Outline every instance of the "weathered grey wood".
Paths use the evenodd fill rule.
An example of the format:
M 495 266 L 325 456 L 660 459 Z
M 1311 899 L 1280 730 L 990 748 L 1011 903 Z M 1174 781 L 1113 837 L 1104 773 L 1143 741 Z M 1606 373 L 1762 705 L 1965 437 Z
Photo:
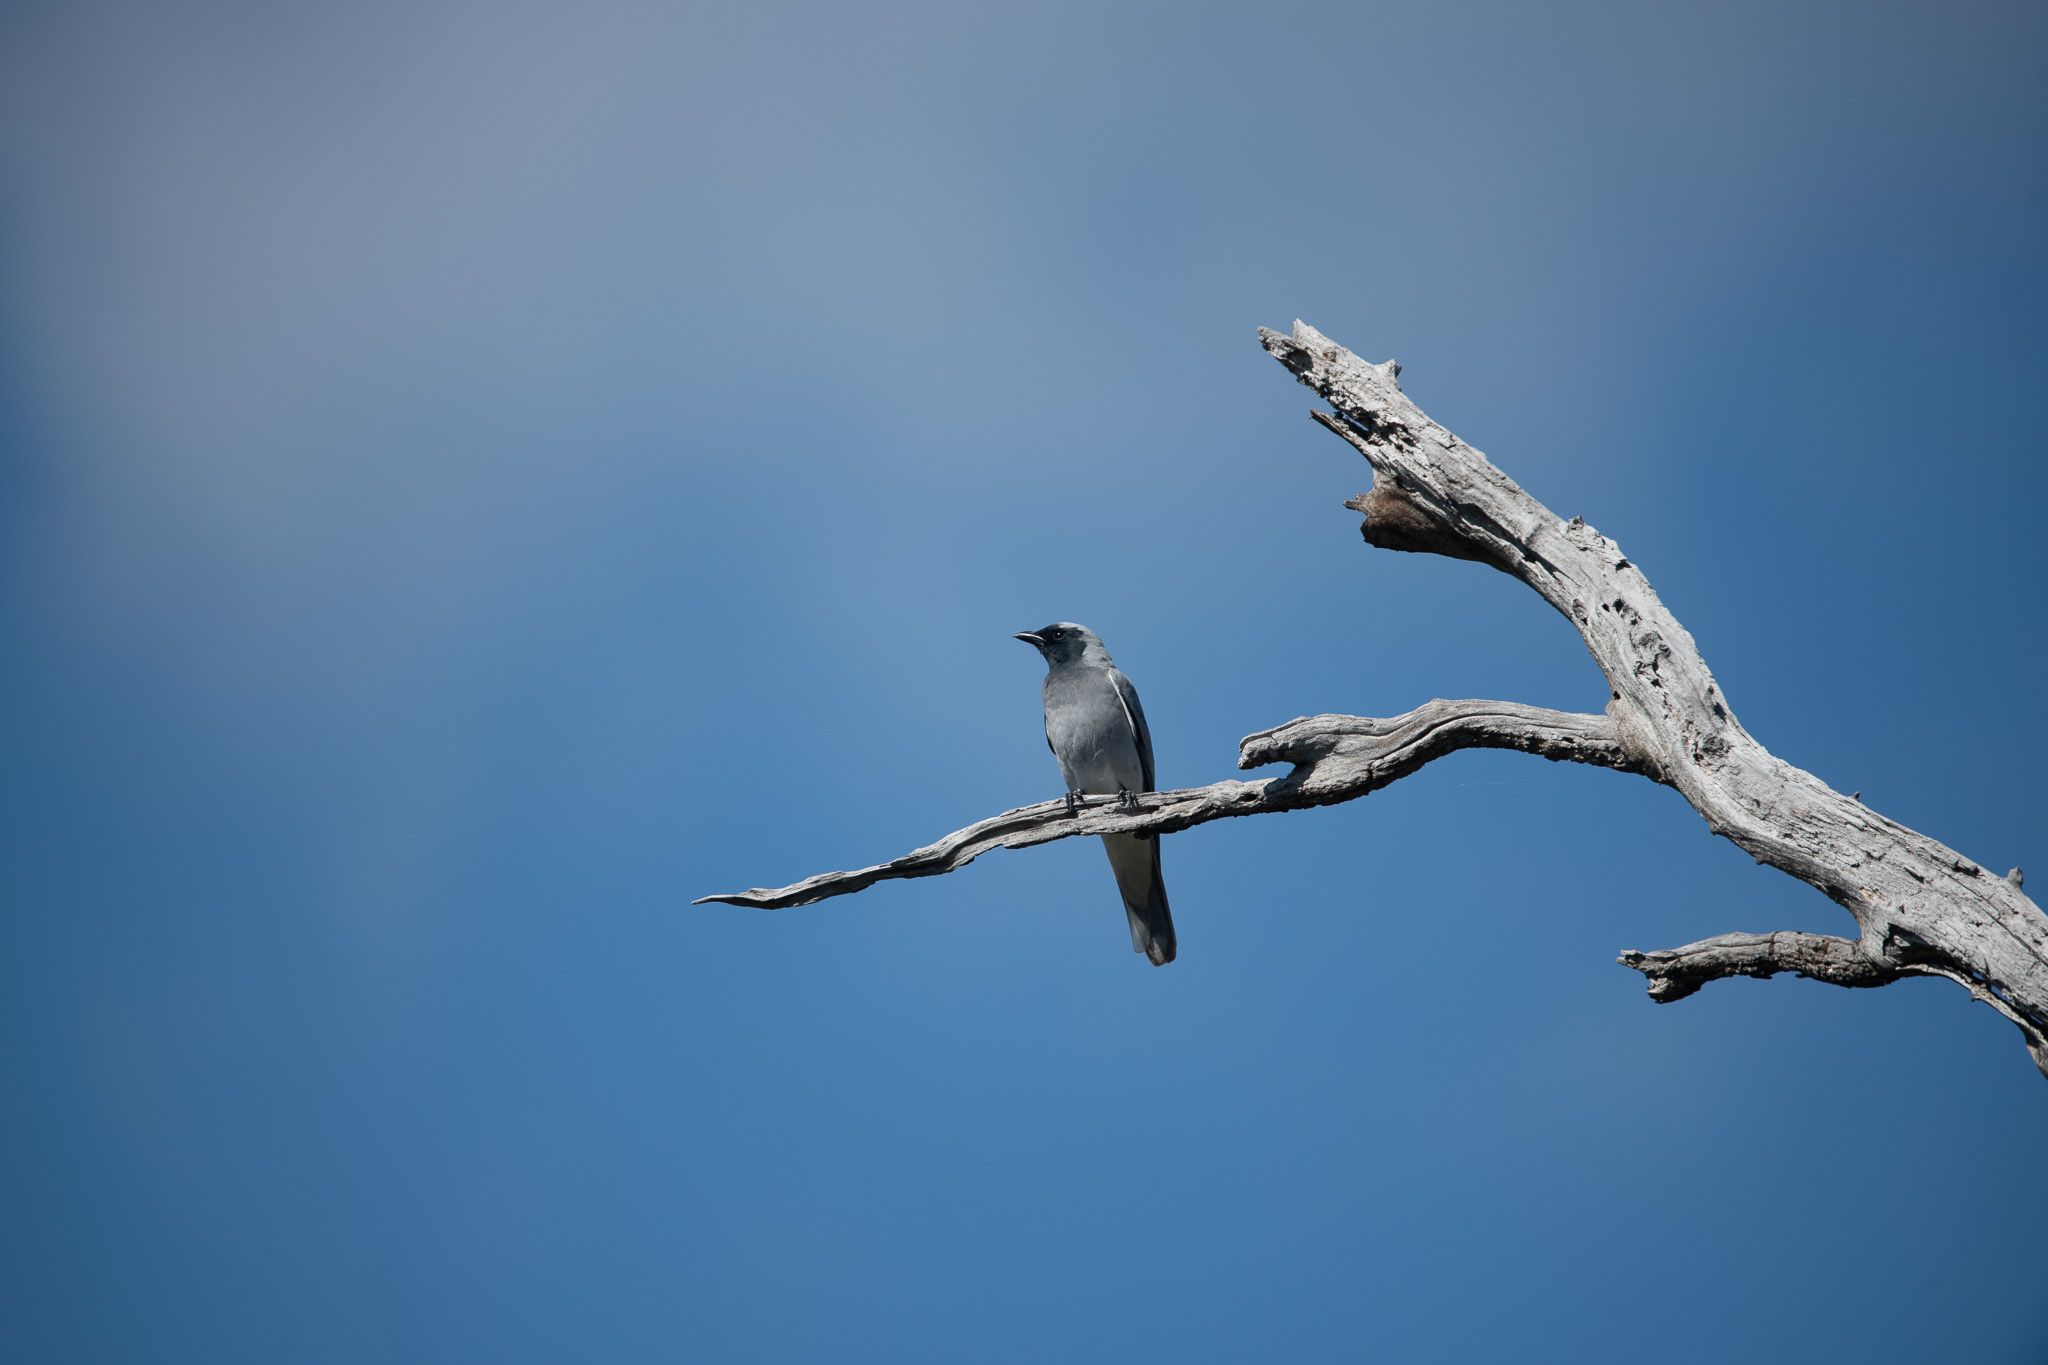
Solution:
M 1741 974 L 1764 979 L 1786 971 L 1844 987 L 1874 987 L 1897 981 L 1902 973 L 1863 954 L 1859 941 L 1791 930 L 1767 934 L 1727 933 L 1679 948 L 1646 953 L 1632 950 L 1619 955 L 1618 962 L 1642 972 L 1649 980 L 1649 995 L 1660 1003 L 1685 998 L 1710 980 Z
M 1478 560 L 1519 578 L 1572 623 L 1610 686 L 1609 715 L 1632 766 L 1679 791 L 1713 830 L 1767 863 L 1813 885 L 1848 910 L 1861 930 L 1854 941 L 1807 935 L 1727 936 L 1661 953 L 1627 953 L 1620 960 L 1648 975 L 1653 999 L 1677 999 L 1716 977 L 1792 970 L 1840 985 L 1875 986 L 1907 975 L 1937 975 L 1957 981 L 2018 1026 L 2037 1065 L 2048 1075 L 2048 921 L 2013 878 L 2000 878 L 1939 842 L 1899 825 L 1771 754 L 1742 728 L 1686 629 L 1668 612 L 1632 560 L 1580 518 L 1560 519 L 1483 456 L 1426 416 L 1399 389 L 1396 363 L 1370 364 L 1299 321 L 1289 336 L 1261 329 L 1263 346 L 1336 409 L 1315 417 L 1365 456 L 1373 471 L 1373 490 L 1353 504 L 1368 514 L 1362 533 L 1370 544 Z
M 1710 826 L 1758 859 L 1813 885 L 1848 910 L 1860 929 L 1855 939 L 1801 933 L 1725 934 L 1677 949 L 1623 953 L 1619 961 L 1645 974 L 1653 1000 L 1676 1001 L 1713 979 L 1792 972 L 1850 988 L 1880 986 L 1913 974 L 1955 979 L 2018 1027 L 2037 1065 L 2048 1075 L 2048 920 L 2022 891 L 2019 870 L 1998 878 L 1943 844 L 1889 820 L 1769 753 L 1739 724 L 1691 638 L 1620 548 L 1578 518 L 1559 518 L 1401 394 L 1396 363 L 1370 364 L 1298 321 L 1289 336 L 1261 329 L 1263 346 L 1335 409 L 1311 415 L 1366 456 L 1373 488 L 1349 504 L 1365 514 L 1364 539 L 1377 547 L 1479 561 L 1519 578 L 1572 623 L 1609 684 L 1605 716 L 1563 713 L 1501 701 L 1434 701 L 1390 719 L 1324 715 L 1297 720 L 1241 741 L 1239 767 L 1290 762 L 1286 776 L 1144 795 L 1135 813 L 1104 802 L 1071 815 L 1059 799 L 1004 812 L 886 864 L 812 877 L 791 886 L 706 897 L 702 900 L 777 909 L 860 890 L 882 879 L 948 873 L 997 847 L 1020 848 L 1076 835 L 1147 831 L 1164 834 L 1227 817 L 1331 804 L 1364 796 L 1459 748 L 1505 748 L 1637 773 L 1677 789 Z
M 1223 781 L 1204 787 L 1138 795 L 1136 811 L 1119 810 L 1113 797 L 1094 798 L 1071 816 L 1062 798 L 1004 812 L 884 864 L 851 871 L 823 873 L 785 887 L 706 896 L 694 903 L 718 902 L 757 908 L 790 908 L 857 891 L 885 879 L 934 875 L 954 871 L 993 849 L 1027 847 L 1077 835 L 1177 831 L 1217 819 L 1337 803 L 1369 794 L 1447 753 L 1466 748 L 1503 748 L 1623 769 L 1631 767 L 1607 718 L 1504 702 L 1433 700 L 1399 717 L 1380 719 L 1327 715 L 1299 719 L 1241 740 L 1239 766 L 1246 769 L 1285 761 L 1295 766 L 1287 775 L 1256 781 Z

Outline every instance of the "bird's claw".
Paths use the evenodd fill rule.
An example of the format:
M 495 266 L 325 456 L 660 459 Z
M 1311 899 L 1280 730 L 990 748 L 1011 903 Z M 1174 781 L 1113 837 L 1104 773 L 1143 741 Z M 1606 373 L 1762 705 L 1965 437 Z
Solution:
M 1140 804 L 1136 795 L 1128 789 L 1120 787 L 1117 793 L 1116 801 L 1118 809 L 1124 811 L 1136 811 Z
M 1070 790 L 1065 793 L 1064 798 L 1067 816 L 1072 817 L 1077 816 L 1082 802 L 1082 795 L 1078 791 Z

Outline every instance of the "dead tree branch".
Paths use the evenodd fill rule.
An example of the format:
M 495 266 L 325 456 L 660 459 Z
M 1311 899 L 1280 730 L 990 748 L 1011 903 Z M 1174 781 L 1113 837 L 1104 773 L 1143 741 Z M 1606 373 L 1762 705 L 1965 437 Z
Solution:
M 1097 798 L 1071 816 L 1060 798 L 1016 809 L 977 823 L 886 863 L 852 871 L 823 873 L 785 887 L 706 896 L 695 903 L 718 902 L 757 908 L 789 908 L 861 890 L 880 880 L 951 873 L 995 848 L 1023 848 L 1072 836 L 1111 833 L 1171 833 L 1217 819 L 1334 804 L 1370 794 L 1447 753 L 1470 748 L 1513 749 L 1549 758 L 1634 770 L 1606 717 L 1562 712 L 1505 702 L 1433 700 L 1399 717 L 1381 719 L 1328 715 L 1299 719 L 1241 740 L 1239 766 L 1246 769 L 1284 761 L 1295 765 L 1287 775 L 1256 781 L 1223 781 L 1205 787 L 1140 794 L 1136 811 L 1119 810 L 1112 797 Z
M 1707 980 L 1788 970 L 1843 986 L 1876 986 L 1913 974 L 1956 979 L 2018 1026 L 2037 1065 L 2048 1074 L 2048 921 L 2014 881 L 1994 876 L 1939 842 L 1891 821 L 1768 752 L 1737 721 L 1688 632 L 1665 608 L 1632 560 L 1580 518 L 1560 519 L 1471 447 L 1423 414 L 1398 388 L 1398 364 L 1370 364 L 1299 322 L 1290 336 L 1261 330 L 1263 346 L 1335 409 L 1315 418 L 1362 453 L 1373 471 L 1373 489 L 1352 505 L 1365 512 L 1364 539 L 1383 548 L 1430 552 L 1486 563 L 1521 580 L 1574 625 L 1610 687 L 1607 713 L 1634 768 L 1679 791 L 1714 831 L 1766 863 L 1818 888 L 1850 912 L 1861 930 L 1855 941 L 1808 935 L 1725 935 L 1668 952 L 1624 954 L 1620 961 L 1645 973 L 1656 1000 L 1681 999 Z
M 1899 980 L 1900 972 L 1864 956 L 1857 940 L 1792 931 L 1765 934 L 1727 933 L 1680 948 L 1646 953 L 1632 950 L 1622 953 L 1618 961 L 1645 974 L 1650 996 L 1660 1004 L 1684 998 L 1711 980 L 1738 975 L 1767 978 L 1785 971 L 1843 987 L 1875 987 Z
M 1949 977 L 2018 1026 L 2037 1065 L 2048 1075 L 2048 919 L 2021 890 L 2018 876 L 1997 877 L 1940 843 L 1887 819 L 1769 753 L 1739 724 L 1691 638 L 1620 548 L 1578 518 L 1559 518 L 1401 394 L 1396 363 L 1370 364 L 1299 322 L 1289 336 L 1261 329 L 1263 346 L 1335 409 L 1311 415 L 1365 456 L 1374 474 L 1371 490 L 1347 504 L 1364 514 L 1363 536 L 1376 547 L 1483 562 L 1522 581 L 1573 624 L 1609 685 L 1605 716 L 1569 714 L 1500 701 L 1433 701 L 1389 720 L 1327 715 L 1298 720 L 1241 741 L 1240 768 L 1287 761 L 1293 770 L 1280 777 L 1144 795 L 1134 813 L 1103 804 L 1069 816 L 1059 800 L 1004 812 L 886 864 L 812 877 L 791 886 L 702 898 L 763 909 L 793 906 L 863 889 L 881 879 L 949 873 L 995 847 L 1020 848 L 1075 835 L 1149 831 L 1164 835 L 1215 819 L 1336 803 L 1366 795 L 1459 748 L 1504 748 L 1640 774 L 1678 790 L 1710 827 L 1763 862 L 1811 884 L 1849 911 L 1860 929 L 1855 939 L 1799 933 L 1725 934 L 1670 951 L 1624 953 L 1619 961 L 1643 973 L 1655 1001 L 1679 1000 L 1712 979 L 1791 972 L 1845 987 L 1877 987 L 1914 974 Z

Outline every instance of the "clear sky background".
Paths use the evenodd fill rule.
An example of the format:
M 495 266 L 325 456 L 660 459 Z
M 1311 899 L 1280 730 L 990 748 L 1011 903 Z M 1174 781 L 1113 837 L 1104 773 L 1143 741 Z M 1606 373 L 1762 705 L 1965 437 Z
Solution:
M 1852 928 L 1824 898 L 1714 839 L 1675 794 L 1634 778 L 1509 755 L 1459 755 L 1359 804 L 1199 828 L 1165 844 L 1182 960 L 1158 971 L 1133 956 L 1100 848 L 1074 840 L 793 912 L 689 906 L 691 897 L 878 860 L 1060 787 L 1039 730 L 1039 660 L 1009 635 L 1060 617 L 1093 625 L 1143 692 L 1167 786 L 1231 777 L 1238 738 L 1295 716 L 1478 695 L 1597 710 L 1602 684 L 1573 633 L 1523 588 L 1478 566 L 1368 550 L 1341 504 L 1367 477 L 1253 335 L 1301 316 L 1373 360 L 1398 355 L 1410 394 L 1550 505 L 1617 538 L 1695 634 L 1739 716 L 1775 752 L 1995 868 L 2047 864 L 2042 392 L 2048 356 L 2048 8 L 2022 4 L 515 6 L 439 3 L 337 6 L 13 4 L 0 22 L 0 932 L 0 1354 L 18 1362 L 1626 1359 L 2047 1361 L 2048 1090 L 2010 1026 L 1946 982 L 1851 993 L 1797 980 L 1723 983 L 1664 1008 L 1613 957 L 1733 929 Z

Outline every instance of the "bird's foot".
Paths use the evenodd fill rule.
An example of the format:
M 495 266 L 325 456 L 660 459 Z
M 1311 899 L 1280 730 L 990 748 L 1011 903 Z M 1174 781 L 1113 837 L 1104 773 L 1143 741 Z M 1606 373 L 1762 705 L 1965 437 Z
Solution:
M 1118 809 L 1124 811 L 1136 811 L 1140 804 L 1136 795 L 1128 789 L 1120 787 L 1117 793 L 1116 802 Z
M 1067 815 L 1071 817 L 1077 816 L 1080 808 L 1083 803 L 1082 793 L 1075 790 L 1068 790 L 1064 797 Z

